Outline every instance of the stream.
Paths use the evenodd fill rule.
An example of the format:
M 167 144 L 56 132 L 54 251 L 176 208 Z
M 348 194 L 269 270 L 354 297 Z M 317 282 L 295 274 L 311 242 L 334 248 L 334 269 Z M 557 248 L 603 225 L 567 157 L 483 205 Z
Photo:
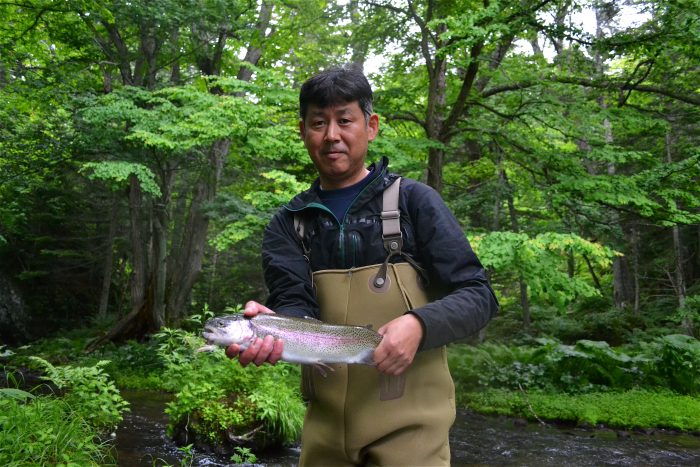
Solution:
M 484 416 L 460 410 L 450 434 L 453 466 L 477 466 L 502 465 L 525 466 L 598 466 L 602 465 L 623 466 L 655 465 L 672 466 L 700 466 L 700 436 L 656 430 L 647 434 L 596 428 L 588 429 L 536 424 L 508 418 Z M 122 394 L 131 404 L 131 411 L 124 414 L 124 419 L 117 430 L 115 454 L 119 467 L 179 465 L 184 455 L 166 434 L 167 417 L 164 413 L 164 406 L 171 396 L 164 393 L 127 391 Z M 257 453 L 257 465 L 270 466 L 296 466 L 300 451 L 297 446 Z M 194 451 L 193 466 L 218 466 L 233 465 L 227 457 Z

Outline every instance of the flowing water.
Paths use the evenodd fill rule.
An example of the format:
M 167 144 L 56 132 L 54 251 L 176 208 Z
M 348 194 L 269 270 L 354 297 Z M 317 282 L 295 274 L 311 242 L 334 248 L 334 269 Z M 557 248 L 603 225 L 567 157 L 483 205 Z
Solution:
M 487 417 L 461 410 L 451 431 L 452 466 L 488 466 L 492 465 L 531 466 L 700 466 L 700 435 L 676 434 L 661 430 L 646 434 L 600 429 L 563 428 L 550 425 L 533 424 L 507 418 Z M 179 465 L 185 454 L 165 434 L 167 419 L 163 411 L 169 395 L 150 392 L 124 392 L 124 397 L 131 402 L 131 412 L 126 414 L 116 436 L 116 453 L 118 464 L 125 467 Z M 273 466 L 296 466 L 300 451 L 297 446 L 274 451 L 257 453 L 258 465 Z M 223 466 L 232 464 L 227 457 L 208 453 L 195 452 L 193 466 Z

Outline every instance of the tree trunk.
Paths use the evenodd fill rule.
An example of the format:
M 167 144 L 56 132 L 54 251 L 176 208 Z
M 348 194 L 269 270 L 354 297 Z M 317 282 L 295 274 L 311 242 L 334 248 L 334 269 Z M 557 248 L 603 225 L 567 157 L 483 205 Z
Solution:
M 430 78 L 427 109 L 426 116 L 426 126 L 428 138 L 435 141 L 440 141 L 441 135 L 443 131 L 443 118 L 442 114 L 444 110 L 446 95 L 446 65 L 444 60 L 436 58 L 434 68 L 429 72 Z M 444 149 L 435 147 L 430 147 L 428 155 L 428 161 L 426 183 L 440 193 L 443 187 L 443 181 Z
M 130 231 L 132 274 L 130 278 L 131 302 L 131 311 L 121 319 L 104 335 L 88 343 L 85 350 L 90 351 L 109 341 L 118 342 L 130 339 L 140 339 L 144 336 L 158 330 L 162 324 L 154 313 L 154 302 L 152 277 L 149 273 L 149 259 L 148 238 L 143 220 L 143 195 L 139 180 L 133 173 L 129 178 L 130 187 L 129 194 L 129 204 L 131 227 Z
M 209 169 L 200 179 L 197 183 L 189 209 L 187 222 L 180 240 L 180 250 L 177 260 L 170 276 L 166 300 L 166 320 L 170 325 L 182 319 L 193 286 L 201 273 L 209 221 L 202 211 L 202 205 L 214 199 L 226 156 L 230 146 L 230 140 L 221 140 L 216 142 L 210 150 L 209 161 Z
M 130 232 L 132 274 L 130 278 L 131 304 L 132 309 L 136 309 L 141 308 L 145 300 L 148 268 L 147 246 L 142 218 L 142 206 L 143 196 L 139 180 L 133 173 L 129 178 L 130 187 L 129 194 Z
M 360 22 L 361 15 L 359 9 L 359 4 L 358 0 L 350 0 L 348 7 L 350 17 L 350 21 L 354 28 L 351 38 L 350 50 L 352 51 L 351 60 L 352 65 L 361 71 L 363 71 L 368 51 L 368 42 L 362 38 L 362 36 L 356 32 Z
M 523 326 L 526 332 L 530 333 L 531 329 L 530 302 L 529 304 L 528 286 L 522 273 L 518 273 L 518 280 L 523 322 Z M 514 200 L 511 187 L 510 187 L 507 175 L 504 169 L 499 169 L 499 177 L 504 187 L 504 191 L 506 194 L 510 220 L 511 222 L 511 228 L 513 232 L 518 233 L 519 231 L 519 225 L 516 210 L 514 206 Z
M 268 1 L 261 1 L 260 8 L 258 16 L 258 20 L 255 25 L 256 35 L 247 48 L 243 62 L 253 65 L 257 65 L 263 54 L 263 40 L 271 35 L 274 28 L 268 32 L 270 27 L 273 10 L 273 5 Z M 238 80 L 248 81 L 252 78 L 253 72 L 252 68 L 247 66 L 242 65 L 239 69 L 237 76 Z
M 443 188 L 443 171 L 445 151 L 439 148 L 430 148 L 429 151 L 426 183 L 433 188 L 439 193 L 441 193 Z
M 684 308 L 687 296 L 686 284 L 684 275 L 683 258 L 683 246 L 679 227 L 676 223 L 672 228 L 673 251 L 674 257 L 674 289 L 676 296 L 679 310 Z M 666 161 L 669 165 L 673 163 L 672 148 L 673 144 L 673 140 L 670 129 L 666 134 L 665 140 L 666 146 Z M 682 322 L 682 326 L 687 335 L 693 335 L 693 326 L 689 318 L 685 317 Z
M 110 217 L 106 245 L 107 243 L 102 278 L 103 276 L 98 313 L 98 317 L 102 318 L 106 316 L 108 307 L 111 284 L 112 280 L 113 258 L 113 253 L 114 241 L 116 234 L 118 201 L 117 194 L 113 192 L 110 213 Z
M 597 276 L 590 260 L 587 255 L 583 255 L 583 258 L 586 263 L 588 269 L 595 286 L 597 290 L 602 290 L 602 287 L 600 281 Z

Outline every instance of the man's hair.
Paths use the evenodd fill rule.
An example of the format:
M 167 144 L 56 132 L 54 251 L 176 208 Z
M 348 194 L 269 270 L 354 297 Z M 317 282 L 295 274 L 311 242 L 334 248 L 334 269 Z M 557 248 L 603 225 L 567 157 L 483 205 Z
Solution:
M 358 68 L 351 66 L 330 68 L 311 77 L 302 85 L 299 98 L 300 108 L 300 115 L 303 121 L 307 114 L 308 107 L 312 104 L 321 108 L 353 102 L 357 102 L 367 121 L 372 114 L 372 88 L 364 75 Z

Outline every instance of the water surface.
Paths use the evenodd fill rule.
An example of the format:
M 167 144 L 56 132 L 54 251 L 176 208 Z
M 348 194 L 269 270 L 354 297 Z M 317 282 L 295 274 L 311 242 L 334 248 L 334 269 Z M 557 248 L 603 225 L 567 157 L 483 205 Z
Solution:
M 678 434 L 661 430 L 645 434 L 604 429 L 580 429 L 528 423 L 503 417 L 488 417 L 460 410 L 450 434 L 453 466 L 613 466 L 700 466 L 700 435 Z M 122 394 L 131 404 L 131 412 L 126 413 L 117 433 L 116 450 L 118 465 L 127 467 L 146 466 L 179 465 L 184 455 L 166 434 L 167 418 L 163 411 L 171 395 L 153 392 L 126 392 Z M 259 466 L 297 466 L 300 451 L 298 447 L 289 447 L 272 451 L 257 453 Z M 195 452 L 193 466 L 223 466 L 232 464 L 227 457 L 209 453 Z

